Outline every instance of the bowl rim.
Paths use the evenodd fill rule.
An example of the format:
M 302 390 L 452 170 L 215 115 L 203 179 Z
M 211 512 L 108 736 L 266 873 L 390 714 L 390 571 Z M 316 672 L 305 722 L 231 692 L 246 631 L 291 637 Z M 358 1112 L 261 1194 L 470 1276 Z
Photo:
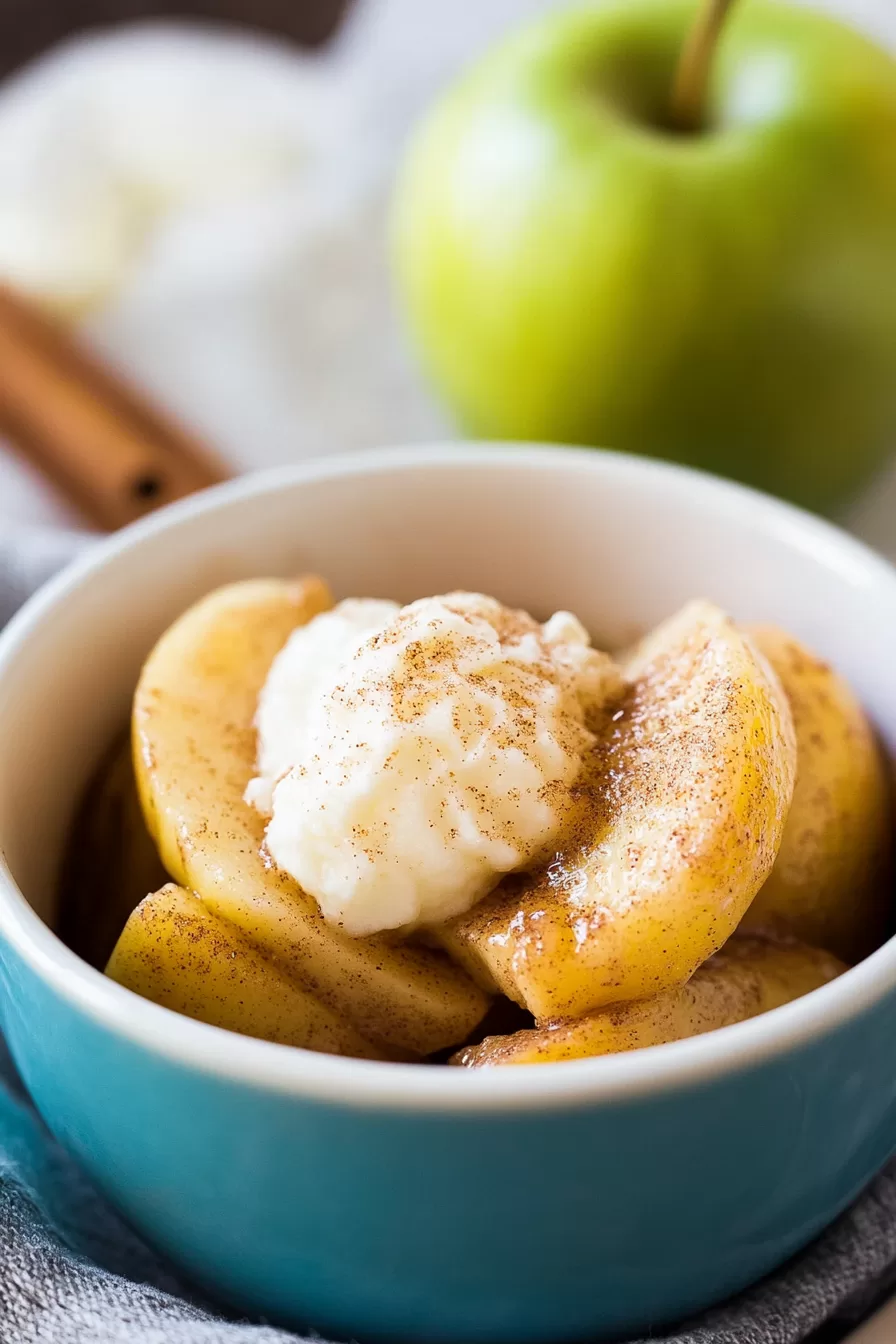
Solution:
M 250 1087 L 351 1107 L 469 1114 L 611 1104 L 711 1082 L 732 1072 L 749 1070 L 818 1039 L 867 1011 L 896 987 L 896 936 L 839 978 L 800 999 L 755 1018 L 690 1039 L 623 1054 L 554 1064 L 471 1071 L 340 1057 L 254 1039 L 190 1019 L 144 999 L 105 977 L 65 946 L 26 901 L 0 851 L 0 933 L 49 990 L 108 1031 L 184 1067 Z M 675 464 L 598 449 L 532 444 L 483 444 L 446 441 L 426 447 L 385 448 L 304 461 L 242 476 L 165 507 L 95 544 L 29 598 L 0 634 L 0 692 L 7 671 L 31 636 L 67 598 L 137 544 L 240 501 L 324 479 L 487 463 L 549 468 L 561 462 L 610 477 L 662 482 L 672 498 L 702 492 L 707 510 L 742 519 L 747 511 L 756 530 L 798 549 L 855 585 L 889 590 L 896 605 L 896 569 L 886 559 L 829 522 L 751 488 Z

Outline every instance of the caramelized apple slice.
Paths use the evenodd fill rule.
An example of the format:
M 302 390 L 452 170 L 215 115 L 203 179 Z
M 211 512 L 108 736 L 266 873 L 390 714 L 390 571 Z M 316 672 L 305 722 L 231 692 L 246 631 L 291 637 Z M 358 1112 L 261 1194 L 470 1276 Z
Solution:
M 893 817 L 890 784 L 880 750 L 860 704 L 845 681 L 794 638 L 773 627 L 757 627 L 750 633 L 777 673 L 789 699 L 796 732 L 798 763 L 793 801 L 773 871 L 746 914 L 745 926 L 779 929 L 857 962 L 882 942 L 892 910 L 891 866 Z
M 324 583 L 313 578 L 294 582 L 267 580 L 244 582 L 218 590 L 189 610 L 167 631 L 148 658 L 135 695 L 133 728 L 135 765 L 144 812 L 169 874 L 181 885 L 195 891 L 208 908 L 237 927 L 245 938 L 280 964 L 284 971 L 368 1038 L 421 1056 L 463 1040 L 486 1012 L 488 998 L 441 953 L 422 948 L 395 946 L 380 938 L 351 939 L 326 924 L 313 900 L 264 856 L 264 821 L 242 798 L 255 764 L 254 716 L 258 694 L 274 656 L 295 627 L 332 604 Z
M 441 941 L 471 972 L 525 1006 L 537 1019 L 583 1015 L 609 1003 L 644 998 L 681 984 L 729 938 L 772 868 L 793 792 L 796 752 L 790 712 L 779 682 L 750 642 L 716 606 L 693 602 L 651 634 L 626 663 L 627 695 L 603 725 L 583 789 L 575 822 L 561 852 L 545 870 L 523 881 L 507 880 L 495 894 L 439 931 Z
M 699 1035 L 753 1017 L 798 998 L 841 974 L 848 967 L 829 953 L 795 943 L 775 943 L 762 938 L 737 935 L 696 972 L 689 982 L 651 998 L 608 1006 L 598 1013 L 578 1019 L 556 1019 L 509 1035 L 486 1038 L 481 1044 L 460 1050 L 450 1063 L 477 1068 L 508 1064 L 547 1063 L 631 1051 Z
M 384 1058 L 382 1052 L 259 953 L 232 925 L 210 912 L 195 895 L 171 883 L 144 899 L 131 914 L 105 970 L 110 977 L 141 996 L 199 1021 L 258 1038 L 321 1052 L 369 1058 Z
M 57 931 L 64 942 L 94 967 L 104 967 L 127 919 L 144 896 L 167 882 L 167 876 L 155 844 L 146 827 L 136 789 L 129 734 L 123 734 L 97 768 L 89 784 L 70 832 L 60 883 L 60 907 Z

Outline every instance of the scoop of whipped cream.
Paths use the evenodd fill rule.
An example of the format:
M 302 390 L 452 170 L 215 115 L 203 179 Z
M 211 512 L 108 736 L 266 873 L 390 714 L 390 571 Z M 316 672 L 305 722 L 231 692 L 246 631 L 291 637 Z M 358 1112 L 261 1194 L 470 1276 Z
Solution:
M 296 629 L 272 664 L 260 696 L 256 714 L 258 775 L 248 784 L 245 799 L 268 816 L 273 812 L 272 795 L 276 782 L 304 758 L 312 714 L 339 681 L 342 667 L 367 639 L 378 632 L 401 611 L 399 604 L 388 600 L 348 599 Z
M 529 866 L 546 853 L 561 830 L 592 737 L 585 717 L 619 687 L 619 674 L 608 656 L 592 648 L 586 631 L 572 614 L 560 611 L 544 625 L 481 594 L 455 593 L 406 605 L 370 600 L 347 600 L 295 632 L 272 666 L 257 712 L 259 774 L 247 789 L 247 799 L 269 815 L 267 843 L 271 858 L 317 900 L 325 917 L 354 936 L 439 922 L 468 909 L 492 889 L 503 874 Z

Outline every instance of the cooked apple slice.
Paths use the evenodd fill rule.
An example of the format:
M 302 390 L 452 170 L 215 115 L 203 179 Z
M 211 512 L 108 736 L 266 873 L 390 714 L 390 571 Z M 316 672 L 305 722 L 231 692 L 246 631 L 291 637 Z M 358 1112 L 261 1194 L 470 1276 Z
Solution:
M 442 943 L 473 973 L 528 1008 L 536 1018 L 580 1016 L 610 1003 L 643 998 L 683 983 L 731 935 L 771 870 L 793 792 L 796 754 L 794 734 L 786 696 L 763 658 L 723 612 L 705 601 L 690 604 L 652 633 L 625 664 L 629 691 L 601 729 L 572 829 L 552 864 L 527 879 L 506 881 L 495 894 L 439 931 Z
M 509 1035 L 486 1038 L 481 1044 L 460 1050 L 449 1063 L 477 1068 L 496 1065 L 558 1062 L 636 1050 L 706 1033 L 763 1013 L 812 991 L 848 969 L 832 954 L 796 943 L 778 943 L 759 937 L 737 935 L 699 969 L 688 983 L 648 999 L 612 1005 L 581 1019 L 557 1019 Z
M 843 678 L 790 635 L 772 627 L 756 627 L 749 632 L 776 671 L 790 702 L 796 733 L 798 761 L 793 801 L 773 871 L 747 912 L 744 927 L 771 927 L 832 951 L 852 962 L 859 960 L 882 942 L 893 907 L 891 878 L 893 813 L 888 773 L 871 728 L 860 705 Z
M 232 925 L 212 913 L 195 895 L 171 883 L 145 898 L 131 914 L 105 970 L 111 978 L 145 998 L 200 1021 L 254 1037 L 322 1052 L 368 1058 L 383 1058 L 383 1054 L 350 1025 L 288 977 L 253 947 Z
M 422 948 L 393 945 L 381 938 L 351 939 L 326 924 L 315 902 L 265 857 L 263 820 L 242 798 L 255 766 L 254 716 L 258 694 L 274 656 L 295 627 L 331 605 L 330 593 L 319 579 L 292 581 L 263 580 L 240 583 L 215 591 L 184 614 L 161 639 L 146 661 L 135 696 L 133 725 L 135 766 L 144 812 L 169 874 L 181 885 L 197 893 L 208 908 L 236 926 L 259 950 L 274 957 L 286 972 L 368 1038 L 398 1050 L 424 1055 L 464 1040 L 488 1008 L 487 997 L 441 953 Z
M 145 895 L 168 881 L 155 844 L 146 827 L 136 789 L 129 735 L 124 733 L 101 762 L 90 781 L 70 831 L 60 882 L 60 909 L 57 930 L 63 941 L 94 967 L 104 967 L 128 917 Z

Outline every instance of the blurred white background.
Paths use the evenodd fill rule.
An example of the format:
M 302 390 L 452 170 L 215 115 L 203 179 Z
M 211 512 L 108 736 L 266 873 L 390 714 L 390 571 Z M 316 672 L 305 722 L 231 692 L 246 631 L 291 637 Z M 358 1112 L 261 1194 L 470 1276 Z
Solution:
M 0 272 L 53 302 L 100 349 L 210 440 L 236 468 L 250 468 L 330 452 L 441 437 L 451 429 L 416 375 L 391 304 L 385 241 L 386 207 L 395 163 L 417 114 L 469 58 L 522 17 L 550 7 L 544 0 L 360 0 L 334 43 L 312 56 L 275 41 L 182 24 L 142 25 L 67 42 L 0 87 Z M 24 463 L 0 449 L 0 521 L 77 522 Z M 861 534 L 896 557 L 896 474 L 872 490 L 848 520 Z M 896 49 L 895 0 L 813 0 L 882 39 Z

